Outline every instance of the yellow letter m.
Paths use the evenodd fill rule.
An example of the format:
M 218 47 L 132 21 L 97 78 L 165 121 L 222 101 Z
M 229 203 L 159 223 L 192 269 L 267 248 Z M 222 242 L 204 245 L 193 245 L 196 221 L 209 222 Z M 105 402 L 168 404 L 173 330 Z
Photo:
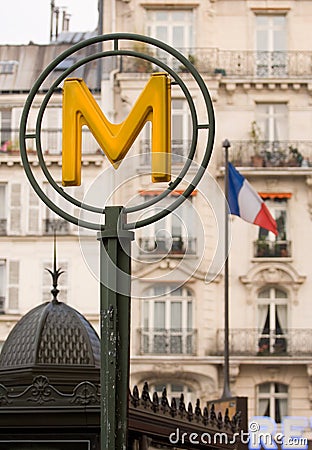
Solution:
M 86 124 L 110 162 L 117 168 L 121 161 L 123 159 L 147 121 L 152 121 L 152 165 L 151 169 L 153 182 L 169 181 L 171 177 L 170 171 L 171 135 L 171 90 L 169 77 L 162 73 L 155 73 L 151 77 L 126 119 L 121 124 L 113 124 L 106 118 L 83 80 L 78 78 L 69 78 L 64 81 L 63 97 L 62 154 L 62 185 L 67 186 L 75 186 L 80 185 L 81 181 L 82 126 Z

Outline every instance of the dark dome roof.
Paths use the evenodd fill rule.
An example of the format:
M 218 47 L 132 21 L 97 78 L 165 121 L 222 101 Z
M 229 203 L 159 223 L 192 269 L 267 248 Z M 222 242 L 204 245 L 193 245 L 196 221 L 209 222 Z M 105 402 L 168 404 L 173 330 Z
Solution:
M 64 303 L 54 300 L 53 301 L 42 304 L 29 311 L 13 328 L 4 344 L 0 357 L 0 369 L 11 368 L 25 366 L 29 367 L 43 364 L 46 366 L 56 365 L 85 366 L 100 368 L 100 343 L 98 335 L 92 326 L 78 311 Z

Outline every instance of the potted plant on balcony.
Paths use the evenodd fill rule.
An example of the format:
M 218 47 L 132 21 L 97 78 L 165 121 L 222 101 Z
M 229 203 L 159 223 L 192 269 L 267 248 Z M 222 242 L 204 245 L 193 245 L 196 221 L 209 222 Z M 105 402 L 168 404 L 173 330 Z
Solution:
M 264 239 L 258 239 L 256 242 L 256 256 L 259 257 L 266 257 L 270 256 L 270 254 L 269 243 Z
M 255 120 L 251 123 L 250 136 L 254 154 L 251 156 L 251 160 L 252 164 L 255 167 L 263 167 L 264 165 L 264 158 L 259 149 L 260 145 L 261 130 L 256 121 Z
M 301 166 L 303 159 L 303 157 L 296 147 L 290 146 L 289 147 L 289 158 L 288 162 L 289 166 L 294 167 L 296 167 Z

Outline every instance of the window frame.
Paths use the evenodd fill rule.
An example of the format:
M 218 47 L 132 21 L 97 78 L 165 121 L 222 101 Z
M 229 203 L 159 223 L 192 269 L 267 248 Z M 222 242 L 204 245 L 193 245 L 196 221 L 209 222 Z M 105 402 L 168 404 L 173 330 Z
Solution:
M 284 383 L 280 383 L 273 381 L 275 382 L 264 382 L 257 385 L 257 411 L 258 415 L 263 415 L 260 406 L 260 400 L 269 400 L 269 409 L 270 415 L 268 416 L 275 420 L 276 423 L 279 424 L 282 422 L 283 417 L 287 416 L 288 412 L 288 402 L 289 386 Z M 284 400 L 286 405 L 286 410 L 285 415 L 281 415 L 281 413 L 279 418 L 278 413 L 276 406 L 276 402 L 280 400 Z M 276 384 L 287 388 L 285 392 L 275 392 L 276 388 Z M 260 392 L 260 387 L 267 384 L 269 385 L 269 392 Z

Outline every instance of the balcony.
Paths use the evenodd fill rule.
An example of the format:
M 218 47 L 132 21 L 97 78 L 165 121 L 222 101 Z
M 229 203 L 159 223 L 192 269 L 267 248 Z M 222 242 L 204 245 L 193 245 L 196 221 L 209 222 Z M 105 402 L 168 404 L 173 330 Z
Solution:
M 312 167 L 312 141 L 259 141 L 255 142 L 251 140 L 241 141 L 231 141 L 231 145 L 229 155 L 229 159 L 235 166 L 246 167 L 268 168 L 281 167 L 302 167 L 300 168 Z
M 196 238 L 188 238 L 180 236 L 174 236 L 169 238 L 153 237 L 145 237 L 139 238 L 139 242 L 140 254 L 145 256 L 166 255 L 175 256 L 192 255 L 196 255 Z
M 49 154 L 53 155 L 58 154 L 60 155 L 62 150 L 62 129 L 57 128 L 41 129 L 41 140 L 42 150 L 45 154 Z M 0 146 L 0 155 L 12 155 L 19 154 L 20 149 L 19 144 L 19 129 L 2 129 L 0 131 L 0 137 L 1 141 Z M 84 154 L 95 154 L 99 152 L 99 147 L 92 134 L 88 128 L 84 127 L 82 130 L 82 148 Z M 35 152 L 35 140 L 28 139 L 27 141 L 29 153 Z M 35 130 L 28 130 L 28 134 L 35 134 Z
M 140 342 L 140 354 L 187 354 L 191 355 L 196 353 L 196 330 L 192 329 L 170 329 L 142 328 L 138 330 Z
M 212 76 L 220 76 L 236 78 L 267 78 L 271 79 L 300 78 L 304 78 L 311 77 L 312 71 L 312 52 L 308 51 L 257 51 L 221 50 L 214 48 L 182 48 L 177 49 L 188 58 L 202 74 L 206 74 Z M 149 73 L 158 69 L 149 62 L 136 58 L 122 57 L 120 66 L 121 72 L 130 73 L 135 73 L 142 72 Z M 172 67 L 176 72 L 184 72 L 185 68 L 178 61 L 167 55 L 158 51 L 153 56 L 161 60 Z M 150 48 L 148 53 L 151 54 Z
M 261 257 L 270 258 L 287 257 L 291 257 L 291 242 L 286 240 L 278 240 L 274 241 L 266 240 L 258 240 L 254 242 L 254 257 L 260 258 Z
M 279 356 L 304 356 L 312 354 L 312 329 L 296 329 L 286 330 L 282 333 L 278 333 L 274 330 L 267 333 L 262 332 L 257 329 L 229 329 L 229 347 L 230 355 L 235 356 L 257 356 L 261 357 L 266 356 L 270 357 Z M 224 342 L 224 330 L 218 330 L 217 335 L 217 354 L 222 355 Z

